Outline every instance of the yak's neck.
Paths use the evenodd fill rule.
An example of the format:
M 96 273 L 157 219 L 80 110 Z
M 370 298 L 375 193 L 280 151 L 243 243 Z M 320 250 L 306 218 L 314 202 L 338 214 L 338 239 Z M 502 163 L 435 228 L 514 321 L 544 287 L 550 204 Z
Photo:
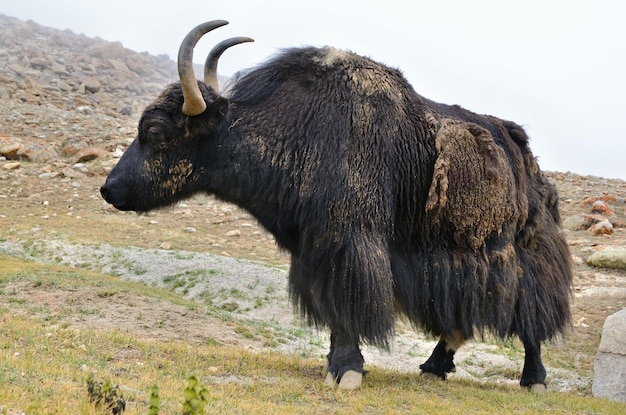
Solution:
M 255 115 L 233 111 L 227 125 L 221 136 L 225 137 L 219 150 L 221 167 L 209 186 L 210 192 L 215 194 L 218 198 L 237 205 L 252 214 L 268 231 L 274 235 L 281 246 L 291 251 L 295 249 L 294 245 L 295 221 L 294 217 L 298 193 L 293 184 L 293 171 L 290 167 L 292 155 L 283 144 L 280 135 L 271 134 L 277 130 L 258 125 L 253 120 Z M 258 131 L 268 131 L 271 135 L 263 135 Z

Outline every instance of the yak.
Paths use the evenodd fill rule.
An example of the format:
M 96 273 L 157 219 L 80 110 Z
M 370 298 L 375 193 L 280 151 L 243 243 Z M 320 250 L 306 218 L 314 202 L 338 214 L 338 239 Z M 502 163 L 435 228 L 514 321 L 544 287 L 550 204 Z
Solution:
M 455 370 L 454 354 L 467 339 L 482 339 L 486 331 L 502 338 L 518 335 L 526 353 L 519 385 L 532 389 L 545 389 L 546 371 L 541 358 L 541 344 L 548 340 L 561 337 L 569 327 L 572 273 L 571 255 L 561 231 L 557 192 L 539 168 L 523 128 L 515 123 L 434 102 L 417 94 L 400 71 L 351 52 L 328 47 L 287 48 L 256 67 L 238 72 L 224 94 L 219 91 L 216 74 L 218 58 L 228 47 L 253 40 L 245 37 L 223 40 L 210 51 L 205 66 L 204 81 L 197 81 L 192 66 L 193 47 L 204 34 L 228 23 L 217 19 L 197 26 L 183 39 L 178 56 L 179 81 L 169 85 L 142 113 L 137 134 L 100 189 L 104 199 L 118 209 L 142 213 L 173 204 L 200 192 L 247 209 L 291 256 L 288 287 L 291 301 L 309 324 L 330 330 L 326 383 L 348 389 L 360 387 L 365 370 L 360 345 L 369 344 L 385 348 L 392 340 L 396 315 L 405 315 L 417 329 L 440 338 L 430 357 L 420 366 L 421 373 L 444 379 Z

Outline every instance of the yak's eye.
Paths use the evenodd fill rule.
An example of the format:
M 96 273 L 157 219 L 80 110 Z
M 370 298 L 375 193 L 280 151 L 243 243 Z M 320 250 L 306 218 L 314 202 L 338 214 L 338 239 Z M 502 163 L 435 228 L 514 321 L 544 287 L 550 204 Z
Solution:
M 152 139 L 156 139 L 159 138 L 159 130 L 156 126 L 152 126 L 148 128 L 147 133 L 147 137 L 152 140 Z

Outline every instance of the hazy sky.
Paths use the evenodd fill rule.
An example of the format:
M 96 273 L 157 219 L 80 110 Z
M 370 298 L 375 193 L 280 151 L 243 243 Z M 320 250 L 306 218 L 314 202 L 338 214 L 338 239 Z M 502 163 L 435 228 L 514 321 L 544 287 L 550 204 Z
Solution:
M 306 45 L 330 45 L 356 52 L 401 69 L 418 93 L 435 101 L 460 105 L 475 112 L 489 114 L 514 121 L 524 126 L 531 138 L 531 146 L 543 169 L 626 179 L 626 22 L 626 2 L 618 0 L 528 0 L 522 1 L 492 0 L 434 0 L 341 1 L 318 0 L 305 2 L 292 0 L 241 1 L 188 0 L 170 1 L 140 0 L 54 0 L 20 0 L 1 4 L 0 13 L 52 27 L 121 42 L 127 48 L 175 57 L 181 40 L 192 27 L 206 20 L 225 19 L 231 23 L 204 37 L 196 49 L 196 61 L 202 62 L 213 44 L 230 36 L 250 36 L 257 42 L 235 47 L 227 51 L 220 61 L 219 73 L 228 75 L 261 62 L 281 48 Z

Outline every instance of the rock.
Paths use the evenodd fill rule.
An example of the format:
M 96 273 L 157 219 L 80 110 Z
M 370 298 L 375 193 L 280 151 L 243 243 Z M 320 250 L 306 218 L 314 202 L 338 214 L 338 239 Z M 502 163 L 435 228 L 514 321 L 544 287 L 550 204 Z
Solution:
M 168 250 L 171 249 L 172 245 L 172 244 L 168 242 L 164 242 L 160 244 L 159 248 L 164 250 Z
M 604 397 L 615 401 L 626 402 L 626 308 L 606 318 L 604 323 L 601 340 L 594 362 L 594 377 L 592 387 L 592 392 L 595 397 Z
M 87 148 L 89 143 L 81 139 L 70 139 L 64 144 L 63 149 L 63 153 L 69 156 L 75 156 L 78 152 Z
M 96 93 L 100 90 L 102 86 L 99 80 L 94 77 L 84 77 L 82 81 L 82 85 L 84 85 L 84 89 L 92 93 Z
M 76 163 L 89 161 L 100 157 L 106 154 L 106 151 L 102 149 L 94 147 L 87 147 L 89 148 L 80 149 L 75 155 L 72 162 Z
M 6 163 L 2 164 L 2 168 L 5 170 L 13 170 L 17 169 L 21 167 L 21 164 L 18 162 L 8 162 L 10 163 Z
M 19 64 L 11 64 L 7 66 L 9 67 L 8 68 L 19 75 L 22 75 L 29 69 Z
M 603 215 L 608 216 L 613 216 L 614 214 L 613 210 L 610 207 L 606 201 L 602 200 L 597 200 L 593 203 L 591 212 L 594 213 Z
M 589 197 L 585 199 L 581 202 L 581 206 L 592 205 L 597 201 L 600 200 L 606 202 L 611 201 L 613 202 L 618 200 L 617 196 L 608 194 L 603 195 L 595 197 Z
M 149 69 L 145 67 L 140 63 L 136 61 L 132 60 L 130 60 L 126 62 L 126 67 L 130 70 L 136 73 L 141 76 L 146 76 L 150 75 Z
M 52 72 L 57 75 L 68 76 L 71 74 L 67 71 L 66 67 L 55 63 L 52 67 Z
M 3 86 L 0 86 L 0 98 L 3 99 L 9 99 L 11 96 L 11 94 L 8 89 Z
M 583 214 L 581 215 L 573 215 L 566 218 L 563 222 L 563 227 L 570 230 L 574 231 L 587 230 L 592 226 L 600 222 L 607 220 L 604 216 L 591 214 Z
M 57 154 L 53 146 L 46 142 L 41 141 L 37 141 L 24 145 L 17 153 L 17 157 L 21 159 L 25 159 L 29 161 L 40 162 L 44 162 L 56 158 Z
M 0 148 L 0 154 L 8 159 L 17 159 L 19 150 L 23 147 L 23 145 L 19 143 L 10 143 L 8 144 L 2 145 Z
M 76 107 L 76 111 L 77 111 L 82 114 L 89 115 L 94 115 L 94 112 L 91 107 L 84 105 Z M 80 85 L 83 89 L 84 92 L 84 84 Z
M 598 236 L 599 235 L 611 235 L 613 232 L 613 227 L 611 223 L 610 223 L 608 219 L 599 222 L 595 224 L 588 229 L 588 233 Z
M 609 247 L 592 254 L 587 260 L 587 264 L 597 267 L 620 269 L 626 270 L 626 248 Z
M 64 177 L 76 179 L 84 178 L 87 176 L 86 175 L 69 167 L 65 167 L 61 172 L 62 173 Z
M 97 41 L 85 49 L 85 53 L 90 56 L 101 59 L 123 59 L 125 55 L 125 50 L 121 42 L 107 42 L 97 38 Z
M 56 80 L 55 82 L 58 88 L 63 91 L 68 92 L 72 90 L 73 89 L 72 86 L 65 82 L 61 80 Z
M 224 234 L 228 237 L 237 237 L 241 235 L 241 231 L 237 229 L 229 231 Z
M 34 57 L 30 60 L 30 64 L 33 68 L 40 69 L 44 69 L 49 66 L 50 66 L 50 64 L 49 60 L 42 57 Z

